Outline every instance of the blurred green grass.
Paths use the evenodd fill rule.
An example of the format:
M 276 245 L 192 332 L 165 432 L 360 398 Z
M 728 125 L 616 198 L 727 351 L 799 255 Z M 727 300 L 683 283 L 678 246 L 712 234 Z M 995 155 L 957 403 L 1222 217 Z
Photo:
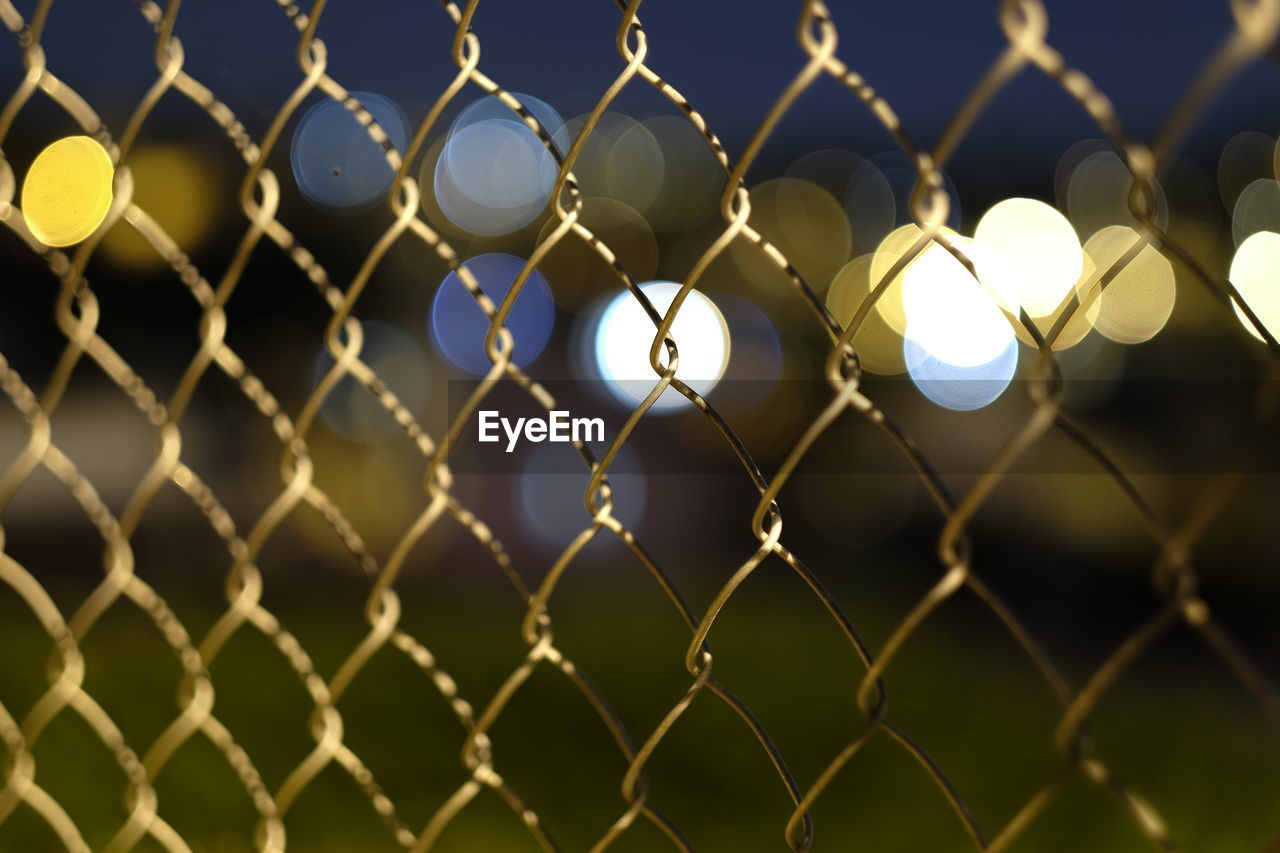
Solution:
M 1096 749 L 1116 775 L 1149 798 L 1185 850 L 1259 850 L 1279 832 L 1280 748 L 1272 728 L 1221 664 L 1189 636 L 1175 632 L 1120 681 L 1092 718 Z M 938 761 L 990 837 L 1063 765 L 1050 740 L 1060 709 L 1023 654 L 974 601 L 962 593 L 925 623 L 888 671 L 889 715 Z M 738 592 L 711 632 L 716 677 L 742 697 L 774 739 L 804 789 L 864 723 L 853 697 L 863 670 L 831 620 L 780 565 L 769 563 Z M 543 664 L 517 693 L 492 730 L 497 767 L 566 851 L 587 849 L 626 809 L 619 788 L 626 763 L 584 698 L 564 675 Z M 650 803 L 673 822 L 697 850 L 780 851 L 790 807 L 784 788 L 746 726 L 726 704 L 704 691 L 664 739 L 649 765 Z M 643 741 L 691 682 L 681 663 L 689 632 L 651 581 L 627 567 L 618 571 L 571 574 L 551 606 L 558 646 L 606 693 L 636 743 Z M 465 732 L 429 681 L 398 650 L 379 651 L 339 702 L 347 743 L 366 762 L 409 826 L 419 831 L 466 776 L 460 757 Z M 885 734 L 876 734 L 814 806 L 815 850 L 961 851 L 973 849 L 952 809 L 919 764 Z M 496 579 L 485 583 L 409 583 L 403 588 L 404 626 L 427 645 L 479 711 L 527 651 L 519 638 L 520 601 Z M 218 715 L 245 748 L 274 790 L 314 745 L 306 727 L 311 701 L 275 647 L 252 628 L 243 628 L 211 665 Z M 146 617 L 123 600 L 113 606 L 84 642 L 88 689 L 119 723 L 129 743 L 142 752 L 177 713 L 178 665 Z M 201 852 L 250 851 L 255 812 L 222 756 L 197 734 L 182 747 L 156 780 L 161 814 Z M 96 850 L 124 820 L 122 773 L 82 720 L 64 710 L 34 746 L 38 781 L 63 804 Z M 309 786 L 287 815 L 290 849 L 319 852 L 399 850 L 354 781 L 332 764 Z M 1113 796 L 1078 777 L 1015 844 L 1014 851 L 1132 851 L 1149 847 Z M 339 584 L 318 589 L 271 586 L 266 603 L 300 639 L 323 675 L 330 677 L 363 634 L 359 599 Z M 0 700 L 19 719 L 43 689 L 50 645 L 16 597 L 0 592 Z M 518 818 L 492 792 L 484 791 L 454 819 L 436 849 L 448 853 L 537 850 Z M 850 613 L 874 649 L 910 604 L 909 591 L 887 587 L 850 601 Z M 24 805 L 0 826 L 0 851 L 56 850 L 56 839 Z M 639 820 L 612 848 L 623 852 L 670 849 L 657 829 Z M 177 613 L 191 626 L 208 626 L 219 611 L 209 598 L 170 597 Z M 1101 659 L 1083 648 L 1066 674 L 1077 685 Z M 146 839 L 138 850 L 161 849 Z

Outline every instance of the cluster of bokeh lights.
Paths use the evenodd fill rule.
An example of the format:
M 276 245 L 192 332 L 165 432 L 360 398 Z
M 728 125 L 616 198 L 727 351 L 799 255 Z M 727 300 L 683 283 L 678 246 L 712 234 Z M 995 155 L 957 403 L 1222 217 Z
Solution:
M 494 95 L 473 102 L 455 119 L 427 180 L 428 163 L 424 163 L 422 189 L 431 192 L 444 215 L 461 230 L 480 236 L 498 236 L 517 231 L 538 219 L 547 209 L 558 171 L 556 160 L 543 141 L 505 104 Z M 564 121 L 552 107 L 529 95 L 516 95 L 551 137 L 563 136 Z
M 969 234 L 961 233 L 960 198 L 946 175 L 941 183 L 950 200 L 948 220 L 922 250 L 910 203 L 917 176 L 904 157 L 893 152 L 866 158 L 849 151 L 815 151 L 752 189 L 752 225 L 787 257 L 843 325 L 860 318 L 853 341 L 865 372 L 910 378 L 928 399 L 950 409 L 973 410 L 997 400 L 1012 382 L 1023 351 L 1044 337 L 1059 352 L 1096 338 L 1133 346 L 1158 336 L 1173 314 L 1178 290 L 1174 266 L 1160 250 L 1158 232 L 1169 227 L 1171 202 L 1158 181 L 1149 193 L 1152 230 L 1135 211 L 1133 177 L 1121 157 L 1098 141 L 1088 140 L 1067 150 L 1054 177 L 1059 208 L 1031 198 L 1006 198 L 987 209 Z M 548 216 L 560 164 L 589 117 L 568 118 L 539 98 L 516 92 L 525 114 L 488 95 L 466 105 L 423 158 L 418 172 L 424 210 L 431 222 L 473 239 L 465 263 L 483 294 L 500 305 L 527 263 L 520 255 L 485 248 L 525 233 L 529 247 L 545 237 L 555 221 Z M 640 121 L 619 112 L 605 112 L 576 155 L 573 171 L 582 191 L 581 221 L 609 236 L 644 281 L 658 271 L 665 244 L 714 219 L 724 173 L 688 123 L 668 115 Z M 645 399 L 658 375 L 649 359 L 657 325 L 635 296 L 603 277 L 581 240 L 572 234 L 544 258 L 545 269 L 531 269 L 505 321 L 515 340 L 513 362 L 526 369 L 553 340 L 560 311 L 581 312 L 573 333 L 587 345 L 569 348 L 575 375 L 602 379 L 614 399 L 629 406 Z M 383 202 L 395 175 L 385 155 L 407 145 L 410 124 L 396 102 L 377 93 L 356 92 L 345 102 L 322 98 L 300 117 L 291 140 L 291 165 L 298 193 L 326 215 L 353 215 Z M 729 366 L 732 347 L 764 354 L 754 338 L 773 341 L 771 352 L 749 368 L 745 378 L 775 380 L 780 374 L 781 354 L 766 305 L 790 295 L 785 277 L 742 239 L 732 242 L 726 257 L 747 294 L 688 291 L 670 330 L 681 359 L 675 375 L 701 394 L 711 393 Z M 1235 136 L 1223 150 L 1215 180 L 1232 223 L 1229 279 L 1256 319 L 1235 307 L 1240 324 L 1255 338 L 1280 331 L 1280 173 L 1276 139 L 1248 131 Z M 31 238 L 50 247 L 72 246 L 95 234 L 110 209 L 117 180 L 115 155 L 89 136 L 69 136 L 50 143 L 31 163 L 22 185 L 21 211 Z M 140 146 L 127 162 L 144 206 L 130 210 L 103 243 L 105 255 L 120 267 L 138 271 L 154 267 L 157 254 L 125 232 L 136 211 L 145 210 L 184 243 L 198 243 L 211 226 L 211 183 L 194 156 L 178 146 Z M 484 376 L 493 365 L 484 343 L 491 321 L 455 271 L 436 286 L 427 325 L 436 350 L 465 375 Z M 370 326 L 370 357 L 380 361 L 408 354 L 425 383 L 425 358 L 410 351 L 414 335 Z M 639 287 L 661 318 L 682 285 L 654 279 Z M 652 407 L 658 412 L 679 411 L 689 401 L 671 388 Z M 377 431 L 334 415 L 335 429 L 368 439 Z M 167 204 L 159 182 L 191 197 L 184 204 Z M 716 301 L 735 301 L 738 320 L 728 324 Z

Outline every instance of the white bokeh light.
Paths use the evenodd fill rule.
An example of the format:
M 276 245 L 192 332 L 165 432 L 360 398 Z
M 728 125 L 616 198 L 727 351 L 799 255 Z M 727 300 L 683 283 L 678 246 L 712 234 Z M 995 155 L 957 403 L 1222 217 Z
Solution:
M 597 370 L 613 395 L 624 404 L 633 405 L 643 400 L 659 379 L 649 363 L 649 354 L 657 329 L 638 301 L 627 291 L 615 298 L 603 311 L 594 334 L 594 353 Z M 671 336 L 677 345 L 679 361 L 675 375 L 700 394 L 708 394 L 723 374 L 729 358 L 730 344 L 727 326 L 718 308 L 705 296 L 695 290 L 689 292 L 671 327 Z M 667 311 L 682 285 L 670 282 L 652 282 L 641 285 L 642 291 L 661 315 Z M 653 406 L 653 411 L 673 411 L 693 405 L 675 389 L 667 388 Z M 660 363 L 667 364 L 665 348 Z
M 1268 231 L 1260 231 L 1249 236 L 1241 243 L 1234 256 L 1229 273 L 1229 279 L 1261 323 L 1274 336 L 1280 336 L 1280 284 L 1276 278 L 1276 270 L 1280 268 L 1280 234 Z M 1239 320 L 1252 335 L 1262 341 L 1264 337 L 1233 300 L 1233 307 Z
M 906 334 L 903 341 L 903 355 L 912 381 L 923 394 L 937 404 L 960 412 L 983 408 L 999 397 L 1009 385 L 1017 365 L 1018 348 L 1013 329 L 991 291 L 977 281 L 957 258 L 938 244 L 931 244 L 904 273 L 903 304 L 906 316 Z M 977 248 L 972 240 L 957 236 L 952 238 L 956 247 L 971 257 Z
M 1001 396 L 1009 385 L 1016 370 L 1019 356 L 1019 347 L 1015 339 L 1011 339 L 1006 348 L 988 363 L 974 366 L 959 366 L 947 363 L 930 354 L 910 337 L 904 340 L 904 355 L 909 364 L 909 374 L 914 384 L 931 401 L 943 407 L 957 411 L 973 411 L 989 405 Z
M 937 243 L 930 245 L 905 272 L 903 286 L 903 305 L 906 316 L 906 336 L 917 343 L 926 352 L 944 362 L 960 367 L 972 367 L 988 363 L 1000 355 L 1014 337 L 1012 328 L 992 294 L 974 278 L 959 260 Z M 974 251 L 974 243 L 962 237 L 953 237 L 956 247 L 967 254 Z

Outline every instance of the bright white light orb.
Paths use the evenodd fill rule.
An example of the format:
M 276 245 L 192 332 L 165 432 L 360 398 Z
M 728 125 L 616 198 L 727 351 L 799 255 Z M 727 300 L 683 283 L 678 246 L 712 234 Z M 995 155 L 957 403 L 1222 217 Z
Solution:
M 902 295 L 906 321 L 906 337 L 918 345 L 919 350 L 943 362 L 959 367 L 975 367 L 987 364 L 998 358 L 1014 338 L 1013 329 L 991 293 L 947 250 L 935 243 L 931 245 L 905 270 Z M 954 237 L 956 247 L 967 254 L 972 253 L 974 242 L 962 237 Z
M 909 365 L 909 375 L 919 391 L 934 403 L 955 411 L 973 411 L 989 405 L 1001 396 L 1008 387 L 1017 368 L 1019 349 L 1016 339 L 1011 339 L 1006 347 L 990 362 L 974 366 L 958 366 L 944 361 L 931 354 L 913 339 L 904 339 L 904 356 Z
M 614 299 L 604 310 L 594 334 L 594 353 L 597 368 L 612 394 L 623 403 L 633 406 L 643 400 L 659 379 L 649 363 L 649 354 L 657 328 L 633 294 L 625 292 Z M 729 358 L 730 344 L 728 329 L 722 314 L 712 301 L 694 289 L 687 295 L 671 327 L 671 336 L 678 349 L 677 377 L 700 394 L 708 394 L 724 373 Z M 651 282 L 639 286 L 659 314 L 665 314 L 682 286 L 672 282 Z M 667 388 L 652 407 L 653 411 L 670 412 L 693 405 L 674 388 Z M 660 363 L 667 365 L 668 357 L 664 347 L 660 355 Z
M 888 274 L 908 253 L 919 240 L 923 233 L 919 227 L 913 224 L 907 224 L 896 229 L 886 236 L 877 248 L 870 264 L 869 273 L 868 293 L 875 289 Z M 889 327 L 899 335 L 905 334 L 907 321 L 903 305 L 903 291 L 904 271 L 900 271 L 889 283 L 874 304 L 875 310 Z M 953 242 L 959 235 L 953 230 L 943 226 L 939 234 Z M 923 254 L 923 250 L 909 260 L 906 270 L 918 262 Z
M 1260 231 L 1246 238 L 1237 249 L 1230 268 L 1229 277 L 1231 282 L 1265 328 L 1275 337 L 1280 337 L 1280 282 L 1275 275 L 1280 266 L 1280 234 L 1268 231 Z M 1250 333 L 1261 340 L 1263 336 L 1233 301 L 1233 307 L 1241 322 Z
M 1016 314 L 1020 306 L 1032 317 L 1042 317 L 1053 313 L 1082 275 L 1084 254 L 1075 230 L 1067 218 L 1048 204 L 1028 198 L 1011 198 L 997 203 L 980 219 L 973 238 L 999 261 L 986 269 L 979 264 L 979 273 L 1006 309 Z

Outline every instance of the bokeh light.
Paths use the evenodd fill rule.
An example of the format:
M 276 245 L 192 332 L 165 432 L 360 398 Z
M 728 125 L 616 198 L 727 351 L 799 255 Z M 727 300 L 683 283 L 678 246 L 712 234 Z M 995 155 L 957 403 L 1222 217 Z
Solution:
M 822 187 L 805 180 L 784 177 L 763 182 L 751 190 L 750 224 L 786 257 L 815 292 L 824 293 L 835 274 L 849 259 L 852 249 L 851 231 L 841 203 Z M 776 295 L 791 295 L 792 285 L 771 260 L 764 257 L 759 248 L 744 237 L 740 237 L 731 244 L 731 257 L 742 276 L 763 291 Z
M 968 411 L 984 407 L 999 397 L 1007 387 L 1017 366 L 1018 347 L 1012 326 L 992 293 L 978 282 L 955 256 L 934 242 L 904 271 L 902 289 L 902 303 L 907 322 L 902 351 L 911 379 L 928 399 L 951 410 Z M 953 239 L 958 249 L 969 254 L 974 248 L 974 241 L 958 236 Z
M 628 291 L 616 297 L 603 311 L 595 328 L 593 347 L 596 369 L 614 397 L 625 404 L 633 405 L 643 400 L 659 379 L 649 363 L 649 353 L 657 328 L 634 296 Z M 730 353 L 729 331 L 723 316 L 714 303 L 698 291 L 692 290 L 688 294 L 671 326 L 670 335 L 677 345 L 679 361 L 675 375 L 699 394 L 706 395 L 716 385 L 726 368 Z M 665 313 L 682 287 L 678 283 L 658 281 L 642 284 L 640 288 L 660 315 Z M 673 388 L 668 387 L 653 405 L 653 412 L 675 411 L 693 404 Z M 660 363 L 666 365 L 668 358 L 664 346 L 660 355 Z
M 717 293 L 713 299 L 724 319 L 733 345 L 724 374 L 714 393 L 715 404 L 723 410 L 750 408 L 759 403 L 769 394 L 782 372 L 782 347 L 778 332 L 769 316 L 759 306 L 747 299 L 733 293 Z
M 438 156 L 425 160 L 420 178 L 424 196 L 433 195 L 432 202 L 453 225 L 467 233 L 491 237 L 513 233 L 535 221 L 548 206 L 558 171 L 555 157 L 535 132 L 525 125 L 520 115 L 495 96 L 485 96 L 466 107 L 452 124 Z M 563 134 L 563 123 L 558 113 L 539 99 L 520 93 L 512 93 L 538 121 L 552 140 Z
M 621 201 L 643 215 L 658 201 L 667 180 L 664 148 L 652 131 L 645 125 L 622 113 L 611 111 L 603 114 L 580 151 L 571 169 L 584 193 L 591 196 L 602 196 Z M 581 115 L 569 120 L 556 138 L 566 151 L 585 123 L 587 115 Z
M 470 125 L 451 135 L 436 163 L 433 186 L 437 202 L 445 215 L 459 228 L 478 235 L 495 236 L 514 232 L 534 221 L 548 205 L 557 173 L 554 159 L 534 134 L 520 122 L 502 120 L 490 120 Z
M 1268 231 L 1262 231 L 1249 236 L 1237 249 L 1231 264 L 1229 275 L 1230 281 L 1267 331 L 1274 337 L 1280 337 L 1280 282 L 1277 278 L 1277 272 L 1280 268 L 1280 234 Z M 1263 340 L 1259 331 L 1233 301 L 1235 312 L 1250 334 Z
M 911 196 L 919 180 L 919 173 L 901 151 L 894 150 L 879 153 L 869 159 L 870 165 L 879 171 L 880 176 L 890 189 L 894 200 L 894 224 L 898 227 L 916 221 L 911 206 Z M 851 190 L 848 202 L 851 211 L 870 205 L 881 205 L 883 188 L 873 173 L 864 168 L 855 177 L 855 187 L 862 185 L 862 191 Z M 942 186 L 949 198 L 948 215 L 944 225 L 955 230 L 960 229 L 962 214 L 959 193 L 949 176 L 942 172 Z
M 1130 209 L 1130 197 L 1134 184 L 1133 175 L 1118 154 L 1108 148 L 1085 155 L 1071 171 L 1067 180 L 1065 207 L 1067 217 L 1079 236 L 1091 235 L 1108 226 L 1115 225 L 1137 226 L 1140 222 Z M 1169 204 L 1163 189 L 1158 182 L 1155 186 L 1156 207 L 1155 222 L 1162 229 L 1167 227 L 1169 218 Z
M 335 213 L 359 212 L 375 204 L 390 188 L 395 172 L 387 161 L 385 150 L 344 104 L 331 98 L 325 98 L 305 113 L 294 132 L 291 150 L 291 165 L 299 190 L 310 203 L 322 210 Z M 384 96 L 367 92 L 352 92 L 351 96 L 363 106 L 383 130 L 396 150 L 403 152 L 407 145 L 407 120 L 397 104 Z
M 899 375 L 906 371 L 901 334 L 890 325 L 881 312 L 872 308 L 866 315 L 852 342 L 862 368 L 870 372 L 883 375 Z M 874 256 L 867 254 L 854 259 L 844 266 L 836 275 L 826 297 L 827 307 L 845 330 L 872 290 L 871 269 Z
M 1106 140 L 1099 138 L 1087 138 L 1078 141 L 1069 146 L 1059 159 L 1054 170 L 1054 196 L 1058 208 L 1066 212 L 1070 220 L 1071 215 L 1067 204 L 1070 180 L 1078 166 L 1087 158 L 1093 154 L 1100 152 L 1113 151 L 1112 147 Z
M 139 146 L 132 151 L 127 161 L 134 183 L 132 202 L 144 211 L 184 253 L 191 254 L 207 238 L 216 217 L 219 190 L 210 163 L 200 158 L 195 148 L 166 144 Z M 141 272 L 166 266 L 164 258 L 138 231 L 125 221 L 114 226 L 104 237 L 100 250 L 115 264 L 128 270 Z
M 848 221 L 855 254 L 869 254 L 894 229 L 898 210 L 893 188 L 874 163 L 853 152 L 841 149 L 825 149 L 802 156 L 787 169 L 786 177 L 801 179 L 822 187 L 843 204 Z
M 1019 349 L 1016 340 L 1011 339 L 1007 346 L 991 361 L 984 364 L 970 366 L 954 365 L 936 357 L 910 338 L 904 341 L 904 356 L 909 364 L 910 378 L 923 395 L 939 406 L 956 411 L 973 411 L 989 405 L 1000 397 L 1008 387 L 1017 368 Z
M 663 232 L 684 232 L 696 227 L 717 214 L 719 198 L 726 179 L 725 172 L 698 130 L 683 116 L 661 115 L 644 120 L 643 125 L 657 142 L 663 158 L 664 180 L 657 182 L 658 193 L 644 214 L 654 229 Z
M 894 229 L 878 246 L 871 262 L 869 287 L 874 289 L 915 244 L 924 232 L 915 224 L 907 224 Z M 903 303 L 902 288 L 905 272 L 921 259 L 922 252 L 916 255 L 889 283 L 875 303 L 875 311 L 900 336 L 906 333 L 907 319 Z M 940 233 L 951 240 L 958 237 L 956 231 L 943 227 Z
M 1005 309 L 1015 314 L 1020 306 L 1032 317 L 1050 315 L 1056 310 L 1079 279 L 1083 268 L 1083 253 L 1076 233 L 1070 222 L 1057 210 L 1041 201 L 1025 198 L 1011 198 L 999 202 L 986 212 L 975 229 L 974 241 L 982 247 L 973 259 L 984 282 L 997 296 Z
M 1069 317 L 1051 344 L 1054 351 L 1067 351 L 1087 338 L 1093 329 L 1093 320 L 1087 308 L 1082 302 L 1088 295 L 1091 282 L 1096 280 L 1096 267 L 1089 255 L 1084 253 L 1081 275 L 1073 288 L 1065 295 L 1057 308 L 1049 314 L 1031 318 L 1031 323 L 1045 340 L 1064 315 Z M 1016 336 L 1026 345 L 1038 348 L 1039 344 L 1024 324 L 1020 315 L 1009 314 Z M 1096 301 L 1096 293 L 1091 298 Z
M 1280 232 L 1280 182 L 1270 178 L 1254 180 L 1240 193 L 1232 212 L 1232 235 L 1237 246 L 1241 245 L 1249 236 L 1262 231 Z
M 1092 279 L 1085 287 L 1086 309 L 1093 324 L 1101 334 L 1119 343 L 1134 344 L 1150 340 L 1164 327 L 1173 311 L 1176 297 L 1176 281 L 1172 264 L 1154 247 L 1147 245 L 1121 269 L 1100 293 L 1091 295 L 1093 286 L 1103 274 L 1131 248 L 1139 237 L 1137 232 L 1125 226 L 1111 226 L 1101 230 L 1088 239 L 1084 248 L 1096 269 Z
M 492 120 L 514 121 L 524 125 L 524 121 L 518 113 L 496 96 L 488 95 L 475 100 L 463 109 L 451 124 L 450 132 L 456 132 L 474 124 Z M 558 111 L 543 100 L 525 93 L 515 92 L 511 95 L 535 118 L 553 142 L 562 156 L 567 149 L 563 135 L 564 121 Z M 545 144 L 539 140 L 539 144 L 545 149 Z M 537 134 L 530 132 L 537 139 Z
M 113 198 L 114 167 L 109 154 L 98 142 L 87 136 L 69 136 L 55 141 L 43 149 L 32 163 L 23 184 L 21 199 L 22 212 L 28 228 L 36 239 L 47 246 L 60 247 L 72 245 L 88 238 L 105 218 Z
M 365 321 L 361 323 L 363 338 L 359 358 L 374 370 L 407 410 L 416 414 L 422 412 L 428 400 L 430 370 L 428 358 L 413 336 L 396 325 L 378 321 Z M 403 434 L 403 429 L 370 390 L 348 374 L 337 383 L 326 398 L 321 410 L 322 417 L 335 431 L 349 440 L 363 444 L 384 442 Z M 312 381 L 317 384 L 335 362 L 327 347 L 321 347 L 316 358 Z
M 1224 147 L 1218 161 L 1217 178 L 1218 189 L 1226 210 L 1233 210 L 1241 192 L 1253 181 L 1263 178 L 1274 178 L 1273 163 L 1276 147 L 1276 139 L 1266 134 L 1254 131 L 1243 131 L 1234 135 Z
M 933 243 L 906 270 L 903 277 L 902 300 L 907 323 L 905 337 L 913 346 L 904 347 L 904 354 L 917 350 L 948 364 L 960 367 L 977 367 L 995 361 L 1014 339 L 1012 326 L 988 289 L 976 280 L 958 259 L 940 245 Z M 956 236 L 953 241 L 961 251 L 968 252 L 973 246 L 973 241 Z
M 433 299 L 430 322 L 432 338 L 446 358 L 456 366 L 475 376 L 485 375 L 492 366 L 483 344 L 492 323 L 456 272 L 451 271 L 443 280 Z M 511 358 L 517 366 L 524 368 L 542 352 L 551 336 L 555 321 L 555 306 L 547 281 L 538 269 L 533 269 L 504 321 L 516 342 Z M 466 260 L 464 264 L 474 277 L 482 292 L 493 301 L 495 308 L 501 304 L 525 263 L 522 258 L 502 253 L 487 253 Z

